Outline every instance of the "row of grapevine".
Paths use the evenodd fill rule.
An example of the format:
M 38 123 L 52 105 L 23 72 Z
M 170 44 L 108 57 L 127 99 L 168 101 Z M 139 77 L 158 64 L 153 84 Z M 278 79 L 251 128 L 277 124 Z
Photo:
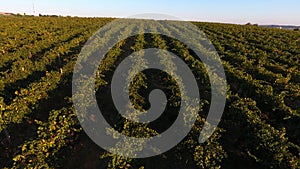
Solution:
M 248 126 L 257 132 L 250 135 L 257 138 L 252 138 L 248 140 L 257 140 L 266 143 L 257 143 L 262 146 L 256 148 L 258 154 L 250 154 L 253 152 L 249 152 L 249 156 L 257 161 L 261 165 L 265 167 L 269 166 L 280 167 L 289 167 L 296 168 L 299 164 L 299 160 L 296 154 L 291 154 L 289 149 L 292 147 L 296 147 L 292 142 L 288 142 L 288 139 L 283 135 L 286 133 L 277 130 L 273 128 L 269 125 L 264 122 L 265 121 L 261 121 L 261 116 L 253 114 L 249 114 L 247 118 L 243 117 L 245 119 L 237 119 L 233 118 L 238 116 L 236 115 L 231 115 L 231 112 L 238 111 L 229 109 L 225 119 L 224 121 L 228 119 L 232 123 L 226 123 L 225 127 L 229 126 L 235 122 L 241 122 L 241 120 L 245 120 L 250 123 L 246 125 Z M 224 62 L 225 69 L 227 70 L 227 77 L 229 76 L 228 80 L 231 85 L 235 80 L 246 76 L 235 71 L 231 73 L 232 69 L 230 69 L 231 67 L 228 63 Z M 238 117 L 245 115 L 251 111 L 241 106 L 246 104 L 241 103 L 235 108 L 239 108 L 239 110 L 243 110 L 245 112 L 237 112 L 241 114 Z M 256 86 L 245 87 L 242 91 L 246 91 L 250 89 L 253 90 L 252 92 L 255 93 L 255 92 Z M 259 156 L 262 150 L 268 151 L 263 155 L 259 159 L 258 155 Z M 262 133 L 267 131 L 272 133 L 269 135 L 265 135 L 261 136 Z M 235 128 L 244 128 L 246 124 L 242 124 L 244 125 L 232 127 Z M 283 134 L 279 138 L 275 135 L 279 133 Z M 246 132 L 241 132 L 248 136 L 249 131 L 244 131 Z M 237 84 L 247 84 L 247 82 L 240 82 Z M 267 93 L 263 94 L 260 93 L 262 95 L 265 97 L 267 96 Z M 272 163 L 278 159 L 278 163 Z M 289 161 L 289 163 L 283 163 L 283 161 Z M 257 100 L 263 100 L 264 98 L 262 97 Z M 276 145 L 276 147 L 272 147 L 269 145 Z M 263 126 L 259 127 L 258 122 Z M 256 106 L 256 110 L 257 110 L 262 114 Z M 251 117 L 251 121 L 246 119 Z M 235 79 L 231 78 L 234 74 Z M 268 154 L 269 158 L 270 159 L 266 159 L 266 158 Z M 235 105 L 230 103 L 229 106 Z M 274 104 L 272 107 L 276 107 Z M 231 119 L 235 119 L 232 122 Z M 276 157 L 280 155 L 280 158 Z M 254 141 L 249 141 L 252 143 Z M 249 149 L 244 147 L 242 148 Z M 276 105 L 278 106 L 278 102 Z M 248 147 L 250 148 L 252 145 Z M 282 159 L 287 158 L 289 159 Z M 263 90 L 260 91 L 263 92 Z M 258 95 L 259 93 L 256 93 Z
M 234 91 L 238 92 L 241 96 L 246 97 L 250 97 L 257 101 L 261 110 L 263 110 L 265 116 L 270 123 L 278 128 L 288 125 L 287 128 L 289 134 L 293 140 L 297 142 L 297 128 L 299 128 L 297 122 L 299 118 L 299 106 L 295 103 L 299 95 L 298 95 L 300 87 L 297 83 L 287 81 L 292 77 L 284 77 L 280 74 L 275 74 L 265 69 L 265 67 L 270 63 L 266 60 L 260 59 L 263 61 L 261 66 L 256 65 L 250 62 L 251 60 L 248 58 L 239 54 L 234 53 L 234 51 L 227 51 L 220 54 L 225 55 L 223 59 L 229 62 L 224 64 L 228 71 L 227 77 L 230 79 L 231 86 Z M 232 42 L 223 38 L 219 38 L 211 33 L 210 36 L 214 41 L 216 41 L 224 43 L 228 42 L 232 45 L 240 43 Z M 292 73 L 291 69 L 286 72 Z M 245 79 L 243 80 L 234 80 L 236 79 Z M 239 63 L 238 60 L 243 60 Z M 234 67 L 230 66 L 229 64 L 233 65 Z M 241 48 L 240 51 L 244 51 Z M 292 102 L 294 99 L 294 103 Z
M 164 35 L 143 33 L 143 29 L 160 31 L 178 37 L 190 39 L 186 36 L 199 36 L 199 42 L 192 42 L 202 49 L 203 35 L 198 35 L 196 30 L 190 30 L 180 26 L 174 21 L 167 25 L 162 21 L 159 27 L 141 24 L 135 27 L 136 20 L 120 21 L 118 27 L 104 26 L 99 35 L 92 38 L 84 52 L 88 55 L 97 53 L 98 49 L 108 44 L 115 44 L 104 57 L 96 73 L 96 94 L 99 107 L 103 109 L 103 114 L 114 129 L 128 136 L 149 137 L 166 130 L 176 118 L 176 106 L 187 98 L 178 99 L 180 95 L 178 83 L 184 83 L 178 78 L 160 72 L 153 75 L 146 71 L 136 74 L 140 67 L 147 68 L 148 62 L 141 58 L 143 54 L 142 49 L 155 48 L 169 51 L 180 57 L 189 67 L 196 78 L 201 98 L 199 115 L 191 131 L 178 145 L 167 152 L 154 157 L 142 159 L 131 159 L 109 153 L 101 149 L 82 150 L 78 152 L 94 152 L 81 154 L 76 152 L 82 147 L 83 141 L 90 140 L 83 132 L 76 117 L 71 96 L 72 73 L 81 47 L 96 30 L 113 19 L 98 18 L 64 18 L 36 17 L 0 17 L 0 61 L 0 168 L 69 168 L 73 162 L 79 168 L 85 166 L 85 161 L 75 162 L 76 159 L 98 159 L 99 166 L 110 168 L 235 168 L 300 168 L 299 117 L 300 80 L 299 60 L 299 32 L 238 25 L 207 23 L 193 23 L 204 31 L 216 48 L 224 66 L 228 84 L 225 110 L 219 126 L 213 134 L 205 143 L 199 144 L 198 138 L 205 123 L 211 100 L 211 85 L 208 85 L 209 79 L 207 69 L 187 44 Z M 154 89 L 162 89 L 173 107 L 167 113 L 167 120 L 140 125 L 120 116 L 112 104 L 110 86 L 112 76 L 117 67 L 123 60 L 134 52 L 139 52 L 139 57 L 129 56 L 135 64 L 130 66 L 127 73 L 134 77 L 133 81 L 128 77 L 130 99 L 132 108 L 143 111 L 149 106 L 148 94 Z M 170 72 L 177 71 L 170 58 L 163 53 L 157 52 L 160 62 Z M 140 35 L 121 39 L 134 32 Z M 122 147 L 122 150 L 134 151 L 129 147 Z M 210 51 L 202 50 L 204 56 Z M 91 66 L 96 63 L 83 63 Z M 83 100 L 89 103 L 88 97 Z M 129 113 L 135 116 L 135 111 Z

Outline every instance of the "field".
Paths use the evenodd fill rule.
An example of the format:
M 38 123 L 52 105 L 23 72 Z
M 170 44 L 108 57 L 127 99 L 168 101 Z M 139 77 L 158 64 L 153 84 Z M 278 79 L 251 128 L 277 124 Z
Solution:
M 210 105 L 210 86 L 204 86 L 208 80 L 203 66 L 184 45 L 177 41 L 157 34 L 143 34 L 129 38 L 117 44 L 110 52 L 105 66 L 99 68 L 96 82 L 98 99 L 107 113 L 108 119 L 117 119 L 106 100 L 109 80 L 119 56 L 123 57 L 130 52 L 152 47 L 169 50 L 181 57 L 189 65 L 193 65 L 193 72 L 196 76 L 198 85 L 202 86 L 201 91 L 203 95 L 201 102 L 202 108 L 199 112 L 199 117 L 189 134 L 180 144 L 164 154 L 144 159 L 131 159 L 110 154 L 93 143 L 82 129 L 76 116 L 72 99 L 72 76 L 77 57 L 86 41 L 102 26 L 114 20 L 109 18 L 43 17 L 15 16 L 0 16 L 0 168 L 147 168 L 290 168 L 300 168 L 300 31 L 274 29 L 248 25 L 192 22 L 203 31 L 215 47 L 222 61 L 226 75 L 228 85 L 225 110 L 218 128 L 206 143 L 199 144 L 197 140 Z M 143 109 L 147 104 L 146 94 L 153 88 L 162 88 L 170 95 L 176 93 L 177 89 L 172 78 L 164 74 L 156 73 L 159 80 L 155 81 L 148 77 L 141 75 L 137 83 L 132 85 L 131 97 L 134 102 Z M 125 119 L 109 121 L 118 124 L 114 127 L 119 131 L 128 135 L 140 137 L 162 131 L 169 127 L 174 120 L 172 111 L 176 110 L 176 104 L 170 104 L 171 109 L 166 122 L 154 125 L 147 125 L 140 128 Z M 178 102 L 177 96 L 167 98 L 172 103 Z

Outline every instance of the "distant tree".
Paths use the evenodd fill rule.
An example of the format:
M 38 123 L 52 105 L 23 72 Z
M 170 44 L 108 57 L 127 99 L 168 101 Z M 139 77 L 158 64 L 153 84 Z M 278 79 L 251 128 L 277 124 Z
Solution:
M 294 31 L 299 31 L 299 28 L 295 28 Z
M 257 24 L 252 24 L 249 22 L 244 25 L 251 26 L 260 26 Z

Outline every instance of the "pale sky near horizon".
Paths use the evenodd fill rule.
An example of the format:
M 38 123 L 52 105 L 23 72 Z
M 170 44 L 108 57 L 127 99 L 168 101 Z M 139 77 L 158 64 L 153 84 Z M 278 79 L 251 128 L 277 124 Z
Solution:
M 214 22 L 218 22 L 244 24 L 248 22 L 262 24 L 300 25 L 300 0 L 184 0 L 151 0 L 146 1 L 142 0 L 108 0 L 104 1 L 100 0 L 21 0 L 0 0 L 0 12 L 7 12 L 33 14 L 33 7 L 35 11 L 35 15 L 42 14 L 69 15 L 73 16 L 96 17 L 126 17 L 137 14 L 144 13 L 160 13 L 170 15 L 185 20 L 190 20 Z

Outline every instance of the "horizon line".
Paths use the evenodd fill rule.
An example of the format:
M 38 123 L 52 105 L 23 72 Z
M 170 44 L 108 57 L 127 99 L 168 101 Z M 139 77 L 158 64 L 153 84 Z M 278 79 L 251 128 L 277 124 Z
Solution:
M 101 16 L 95 15 L 83 16 L 72 14 L 62 14 L 52 13 L 48 14 L 38 13 L 31 14 L 33 13 L 19 12 L 6 12 L 0 11 L 0 15 L 9 14 L 19 15 L 34 16 L 44 15 L 45 16 L 52 16 L 71 17 L 88 18 L 133 18 L 126 16 L 127 17 L 121 16 Z M 231 24 L 240 25 L 244 25 L 250 23 L 253 25 L 256 24 L 260 26 L 287 26 L 300 27 L 300 25 L 296 24 L 285 24 L 267 23 L 263 23 L 247 21 L 243 22 L 235 22 L 221 21 L 209 20 L 191 19 L 182 19 L 178 18 L 178 21 L 198 22 L 216 23 Z M 144 19 L 163 20 L 170 20 L 168 19 L 147 18 L 134 18 L 132 19 Z

